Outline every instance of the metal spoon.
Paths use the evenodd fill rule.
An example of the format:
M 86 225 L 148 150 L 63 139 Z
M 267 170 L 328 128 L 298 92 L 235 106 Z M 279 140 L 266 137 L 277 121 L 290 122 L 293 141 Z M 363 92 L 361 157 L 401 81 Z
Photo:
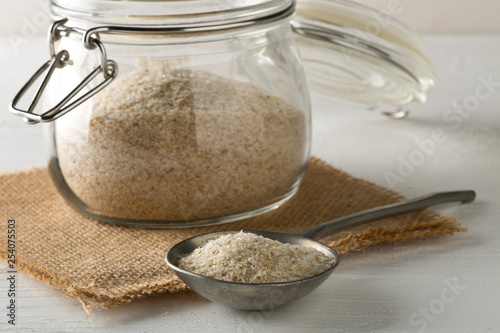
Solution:
M 472 202 L 475 198 L 475 191 L 466 191 L 442 192 L 428 195 L 404 202 L 392 204 L 363 211 L 333 220 L 296 234 L 292 234 L 264 231 L 246 231 L 285 243 L 314 248 L 328 256 L 335 258 L 334 265 L 326 271 L 311 277 L 295 281 L 276 283 L 246 283 L 230 282 L 211 278 L 182 269 L 177 266 L 179 259 L 212 240 L 229 233 L 235 233 L 240 231 L 228 231 L 216 232 L 195 236 L 180 242 L 172 247 L 166 255 L 166 262 L 175 272 L 180 279 L 193 290 L 207 299 L 232 308 L 247 310 L 268 310 L 285 303 L 302 297 L 310 293 L 327 279 L 339 263 L 339 256 L 335 250 L 319 242 L 315 241 L 340 231 L 366 223 L 426 208 L 438 204 L 457 201 L 464 202 Z

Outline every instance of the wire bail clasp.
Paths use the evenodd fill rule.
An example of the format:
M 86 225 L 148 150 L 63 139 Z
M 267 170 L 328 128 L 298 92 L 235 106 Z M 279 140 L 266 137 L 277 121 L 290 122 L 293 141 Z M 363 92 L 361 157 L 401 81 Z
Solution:
M 73 30 L 63 25 L 69 20 L 66 18 L 53 23 L 49 31 L 49 43 L 51 59 L 41 66 L 17 94 L 12 101 L 9 108 L 10 112 L 21 117 L 29 124 L 36 124 L 42 122 L 50 122 L 67 113 L 87 100 L 104 88 L 118 75 L 118 65 L 112 60 L 108 60 L 105 48 L 97 34 L 86 33 L 84 37 L 84 47 L 90 50 L 98 48 L 101 55 L 101 64 L 93 69 L 75 88 L 54 107 L 40 114 L 33 113 L 52 75 L 56 69 L 61 69 L 68 65 L 72 65 L 73 63 L 67 50 L 62 50 L 56 53 L 55 43 L 65 35 L 69 35 Z M 25 94 L 44 73 L 45 74 L 27 110 L 21 110 L 17 106 Z M 96 77 L 101 73 L 103 73 L 104 80 L 74 101 L 71 100 Z

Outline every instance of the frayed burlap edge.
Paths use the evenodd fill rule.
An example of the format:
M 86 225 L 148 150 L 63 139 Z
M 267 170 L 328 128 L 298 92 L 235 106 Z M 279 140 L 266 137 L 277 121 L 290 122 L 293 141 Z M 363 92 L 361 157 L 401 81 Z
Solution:
M 78 299 L 89 315 L 95 306 L 107 309 L 129 303 L 135 299 L 139 299 L 154 294 L 187 292 L 191 290 L 170 271 L 163 278 L 152 283 L 140 283 L 130 287 L 110 291 L 102 290 L 96 291 L 92 285 L 85 288 L 75 286 L 70 280 L 51 270 L 17 256 L 16 261 L 16 268 L 37 279 L 46 283 L 53 288 L 61 291 L 68 297 Z M 408 240 L 425 237 L 451 235 L 457 232 L 463 232 L 468 230 L 460 226 L 456 219 L 444 217 L 430 210 L 426 210 L 416 213 L 418 217 L 413 224 L 402 226 L 395 226 L 391 228 L 375 225 L 384 221 L 375 222 L 364 228 L 361 232 L 355 230 L 342 232 L 341 235 L 327 237 L 321 241 L 334 248 L 339 254 L 344 255 L 351 251 L 363 249 L 370 246 L 386 242 L 399 243 Z M 395 202 L 404 199 L 401 195 L 373 183 L 356 178 L 334 168 L 319 159 L 314 158 L 310 161 L 349 180 L 353 180 L 386 196 Z M 4 244 L 0 244 L 0 258 L 7 260 L 8 249 Z M 317 224 L 325 221 L 317 221 Z
M 452 235 L 457 232 L 466 232 L 467 228 L 460 227 L 460 224 L 456 223 L 454 218 L 452 222 L 447 218 L 442 218 L 430 223 L 420 224 L 415 222 L 412 226 L 398 227 L 388 230 L 382 227 L 366 229 L 362 234 L 355 235 L 350 232 L 346 237 L 339 240 L 328 243 L 328 245 L 336 250 L 341 255 L 347 254 L 349 251 L 360 250 L 372 245 L 376 245 L 385 242 L 400 243 L 411 239 L 438 236 Z
M 78 288 L 69 281 L 52 271 L 33 263 L 27 262 L 22 259 L 18 259 L 16 265 L 18 269 L 40 281 L 44 282 L 54 289 L 60 290 L 67 296 L 79 300 L 87 314 L 92 313 L 95 306 L 107 309 L 129 303 L 136 299 L 156 294 L 185 292 L 191 290 L 181 280 L 174 276 L 157 285 L 147 285 L 125 290 L 127 297 L 102 293 L 97 295 L 83 288 Z M 441 218 L 431 223 L 421 224 L 417 223 L 404 227 L 398 227 L 388 230 L 382 227 L 366 229 L 363 233 L 356 235 L 349 233 L 344 238 L 334 241 L 325 243 L 335 249 L 340 255 L 344 255 L 351 251 L 364 249 L 369 246 L 387 242 L 399 243 L 411 239 L 437 236 L 452 235 L 457 232 L 463 232 L 468 230 L 455 223 L 456 219 Z M 0 246 L 0 258 L 6 261 L 7 248 Z M 430 215 L 438 215 L 431 212 Z
M 355 229 L 366 229 L 360 233 L 351 232 L 350 229 L 341 233 L 342 237 L 332 240 L 336 236 L 323 238 L 322 242 L 336 250 L 340 255 L 344 255 L 351 251 L 364 249 L 370 246 L 386 242 L 399 243 L 412 239 L 438 236 L 453 235 L 458 232 L 465 232 L 469 229 L 463 227 L 458 223 L 456 218 L 445 217 L 429 209 L 426 209 L 422 211 L 408 214 L 418 216 L 419 220 L 410 225 L 402 226 L 397 225 L 391 228 L 378 226 L 378 227 L 361 226 Z M 351 181 L 355 181 L 388 197 L 394 202 L 406 200 L 406 198 L 398 193 L 376 184 L 362 179 L 356 178 L 345 172 L 334 168 L 333 166 L 318 158 L 312 156 L 311 163 L 314 163 Z M 381 225 L 385 220 L 381 220 L 378 222 L 373 222 L 369 225 L 377 224 Z M 429 221 L 433 221 L 427 223 L 421 221 Z M 318 220 L 318 224 L 323 222 Z
M 170 293 L 178 293 L 190 291 L 189 287 L 183 283 L 180 279 L 175 276 L 161 283 L 153 285 L 147 284 L 134 288 L 127 288 L 121 291 L 126 292 L 126 297 L 119 295 L 113 295 L 109 293 L 103 292 L 97 295 L 93 292 L 89 292 L 88 288 L 78 288 L 67 279 L 52 271 L 44 268 L 36 264 L 17 258 L 15 268 L 42 282 L 46 283 L 53 289 L 62 291 L 67 297 L 77 299 L 81 304 L 87 313 L 91 314 L 96 306 L 106 309 L 113 307 L 119 307 L 124 304 L 130 303 L 134 300 L 157 294 Z M 7 251 L 5 247 L 0 244 L 0 258 L 7 262 Z

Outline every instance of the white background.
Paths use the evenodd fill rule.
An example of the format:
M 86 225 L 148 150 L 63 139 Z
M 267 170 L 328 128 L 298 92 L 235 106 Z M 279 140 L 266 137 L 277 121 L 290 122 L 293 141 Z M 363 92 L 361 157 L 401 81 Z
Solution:
M 390 10 L 390 8 L 398 8 L 400 13 L 395 16 L 419 33 L 496 33 L 500 32 L 500 1 L 496 0 L 360 0 L 357 2 L 383 10 Z

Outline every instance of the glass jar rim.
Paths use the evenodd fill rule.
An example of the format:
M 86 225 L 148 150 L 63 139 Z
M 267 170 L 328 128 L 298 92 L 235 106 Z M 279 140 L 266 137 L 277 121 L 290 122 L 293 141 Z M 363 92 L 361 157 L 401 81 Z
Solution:
M 295 0 L 232 0 L 228 1 L 212 0 L 125 0 L 118 1 L 111 0 L 51 0 L 51 9 L 54 15 L 60 17 L 67 17 L 72 21 L 81 23 L 86 27 L 100 25 L 113 25 L 125 27 L 159 27 L 167 25 L 171 27 L 206 27 L 232 24 L 256 20 L 262 18 L 276 15 L 294 6 Z

